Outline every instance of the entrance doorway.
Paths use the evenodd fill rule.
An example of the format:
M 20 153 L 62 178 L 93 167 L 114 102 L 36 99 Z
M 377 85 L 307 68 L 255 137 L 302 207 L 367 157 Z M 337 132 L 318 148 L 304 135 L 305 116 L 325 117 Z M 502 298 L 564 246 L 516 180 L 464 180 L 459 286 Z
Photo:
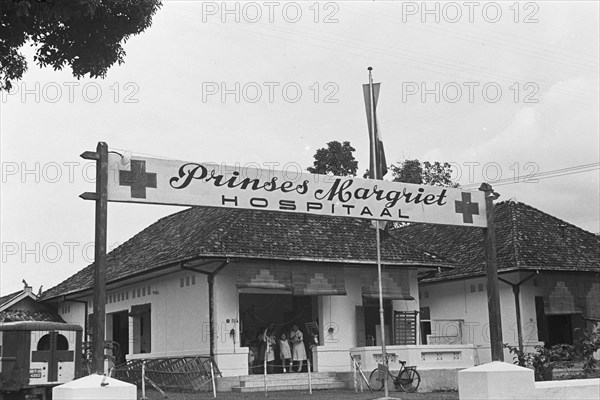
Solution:
M 126 361 L 125 357 L 129 352 L 129 312 L 127 311 L 112 313 L 112 340 L 119 345 L 113 347 L 113 353 L 114 361 L 116 365 L 120 364 Z
M 546 314 L 544 308 L 543 297 L 535 297 L 537 323 L 538 331 L 538 340 L 543 341 L 547 347 L 558 344 L 573 344 L 575 331 L 579 328 L 585 328 L 585 322 L 581 313 L 560 314 Z
M 243 292 L 239 294 L 240 326 L 240 346 L 249 348 L 250 352 L 249 369 L 251 373 L 259 373 L 264 356 L 260 350 L 264 347 L 260 337 L 268 327 L 272 329 L 272 333 L 278 340 L 283 332 L 288 335 L 295 324 L 303 334 L 306 351 L 309 356 L 310 334 L 306 327 L 307 323 L 318 322 L 317 296 L 295 296 L 291 294 L 273 293 L 264 289 L 264 293 L 252 292 Z M 275 352 L 275 365 L 282 365 L 277 348 Z
M 364 298 L 362 306 L 356 306 L 357 330 L 357 347 L 370 346 L 381 346 L 381 330 L 379 308 L 379 304 L 378 299 L 370 299 Z M 392 344 L 391 330 L 392 320 L 392 304 L 390 300 L 384 299 L 384 315 L 386 344 Z
M 151 304 L 145 304 L 132 306 L 129 314 L 132 318 L 133 326 L 133 354 L 146 353 L 150 353 L 151 351 Z

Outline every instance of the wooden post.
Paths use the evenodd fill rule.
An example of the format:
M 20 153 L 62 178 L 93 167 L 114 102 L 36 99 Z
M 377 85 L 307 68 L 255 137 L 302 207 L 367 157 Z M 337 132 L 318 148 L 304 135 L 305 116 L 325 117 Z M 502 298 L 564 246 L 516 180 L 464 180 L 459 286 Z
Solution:
M 516 315 L 517 331 L 518 343 L 519 349 L 522 353 L 524 350 L 524 345 L 523 341 L 521 316 L 520 301 L 520 286 L 525 282 L 531 278 L 537 275 L 537 273 L 533 273 L 528 276 L 517 283 L 516 284 L 504 279 L 499 277 L 499 281 L 501 281 L 511 286 L 513 291 L 514 297 Z
M 214 275 L 212 274 L 207 276 L 208 289 L 209 305 L 209 326 L 210 356 L 213 360 L 215 355 L 214 350 L 215 345 L 214 322 Z
M 95 244 L 94 277 L 93 310 L 94 316 L 94 327 L 92 341 L 92 366 L 93 372 L 100 374 L 104 374 L 105 312 L 106 290 L 106 275 L 107 209 L 108 161 L 108 145 L 104 142 L 99 142 L 95 153 L 87 151 L 81 154 L 82 159 L 96 160 L 96 193 L 83 193 L 80 197 L 87 200 L 96 200 L 95 213 Z
M 268 394 L 267 374 L 267 351 L 265 351 L 263 363 L 263 370 L 264 388 L 264 392 L 266 398 Z
M 499 292 L 499 284 L 497 268 L 496 248 L 493 207 L 493 201 L 500 196 L 492 190 L 492 186 L 484 182 L 478 190 L 485 191 L 487 227 L 483 229 L 485 251 L 486 253 L 486 270 L 489 326 L 491 346 L 491 351 L 492 361 L 504 361 L 502 338 L 501 314 Z
M 514 296 L 516 312 L 517 333 L 518 339 L 518 345 L 520 352 L 523 352 L 524 348 L 522 333 L 521 317 L 520 302 L 520 285 L 513 285 L 512 287 Z
M 357 374 L 356 363 L 352 355 L 350 355 L 350 356 L 352 360 L 352 368 L 353 384 L 354 390 L 356 394 L 358 393 L 357 380 Z
M 142 393 L 141 396 L 141 400 L 147 400 L 146 393 L 145 380 L 146 382 L 145 371 L 145 360 L 142 361 L 141 380 L 141 389 Z
M 308 377 L 309 393 L 312 394 L 312 387 L 311 370 L 311 364 L 309 359 L 307 357 L 307 367 Z
M 216 389 L 216 385 L 214 372 L 213 361 L 211 357 L 210 363 L 211 381 L 212 381 L 213 397 L 216 398 L 217 396 Z

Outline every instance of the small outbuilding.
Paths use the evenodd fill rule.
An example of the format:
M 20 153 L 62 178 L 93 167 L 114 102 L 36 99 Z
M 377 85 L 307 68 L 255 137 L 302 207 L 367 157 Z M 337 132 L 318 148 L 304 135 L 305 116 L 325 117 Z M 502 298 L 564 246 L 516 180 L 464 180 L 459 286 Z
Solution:
M 512 201 L 495 203 L 494 212 L 503 335 L 503 342 L 531 351 L 535 345 L 573 344 L 578 329 L 594 329 L 600 321 L 600 241 L 598 236 L 523 203 Z M 491 362 L 488 320 L 484 243 L 481 231 L 455 226 L 412 224 L 397 230 L 394 234 L 403 240 L 432 252 L 454 263 L 457 268 L 425 273 L 420 276 L 419 290 L 422 342 L 427 344 L 448 343 L 471 343 L 476 345 L 479 363 Z M 506 351 L 504 360 L 511 361 L 513 357 Z

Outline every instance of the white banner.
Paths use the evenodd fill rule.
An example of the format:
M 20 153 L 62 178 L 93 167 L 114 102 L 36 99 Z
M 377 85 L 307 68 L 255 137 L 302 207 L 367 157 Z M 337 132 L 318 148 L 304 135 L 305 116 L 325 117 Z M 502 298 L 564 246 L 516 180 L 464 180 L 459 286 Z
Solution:
M 297 171 L 281 171 L 141 157 L 133 157 L 127 164 L 123 164 L 121 155 L 109 152 L 108 201 L 162 204 L 169 205 L 222 207 L 313 214 L 390 221 L 413 222 L 482 227 L 487 226 L 484 192 L 423 185 L 408 184 L 377 180 L 310 174 Z

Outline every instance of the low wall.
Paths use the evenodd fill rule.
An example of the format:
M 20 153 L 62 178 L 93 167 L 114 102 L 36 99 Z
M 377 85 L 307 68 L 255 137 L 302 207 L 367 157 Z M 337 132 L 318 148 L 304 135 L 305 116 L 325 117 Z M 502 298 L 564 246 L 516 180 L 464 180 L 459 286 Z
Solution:
M 231 351 L 224 351 L 222 350 L 215 354 L 215 361 L 223 377 L 233 377 L 243 375 L 248 375 L 248 352 L 250 350 L 246 347 L 240 347 L 242 348 L 237 348 L 235 352 Z
M 421 382 L 418 389 L 418 393 L 440 391 L 458 391 L 458 375 L 459 369 L 426 369 L 424 370 L 418 369 L 419 374 L 421 377 Z M 354 381 L 351 373 L 338 373 L 337 375 L 339 379 L 347 382 L 346 388 L 350 389 L 354 389 Z M 392 382 L 390 379 L 388 386 L 389 390 L 392 392 L 396 391 Z M 366 379 L 369 379 L 369 375 L 371 371 L 364 371 Z M 363 382 L 363 389 L 368 390 L 365 384 Z M 398 370 L 392 370 L 393 374 L 397 374 Z
M 387 346 L 386 352 L 389 354 L 390 366 L 392 370 L 399 360 L 406 361 L 407 365 L 416 366 L 420 370 L 461 369 L 475 366 L 475 347 L 471 344 L 462 344 L 460 345 L 397 345 Z M 352 348 L 349 351 L 359 364 L 364 371 L 370 371 L 376 368 L 378 363 L 382 362 L 381 347 L 369 346 Z
M 352 367 L 350 356 L 347 349 L 329 349 L 323 346 L 315 346 L 312 351 L 313 363 L 314 363 L 313 370 L 315 372 L 347 372 L 351 371 Z
M 537 400 L 561 400 L 565 399 L 596 400 L 600 398 L 600 379 L 586 379 L 542 382 L 534 382 L 534 370 L 502 362 L 494 362 L 462 370 L 458 372 L 459 399 L 464 400 L 520 400 L 524 399 Z

